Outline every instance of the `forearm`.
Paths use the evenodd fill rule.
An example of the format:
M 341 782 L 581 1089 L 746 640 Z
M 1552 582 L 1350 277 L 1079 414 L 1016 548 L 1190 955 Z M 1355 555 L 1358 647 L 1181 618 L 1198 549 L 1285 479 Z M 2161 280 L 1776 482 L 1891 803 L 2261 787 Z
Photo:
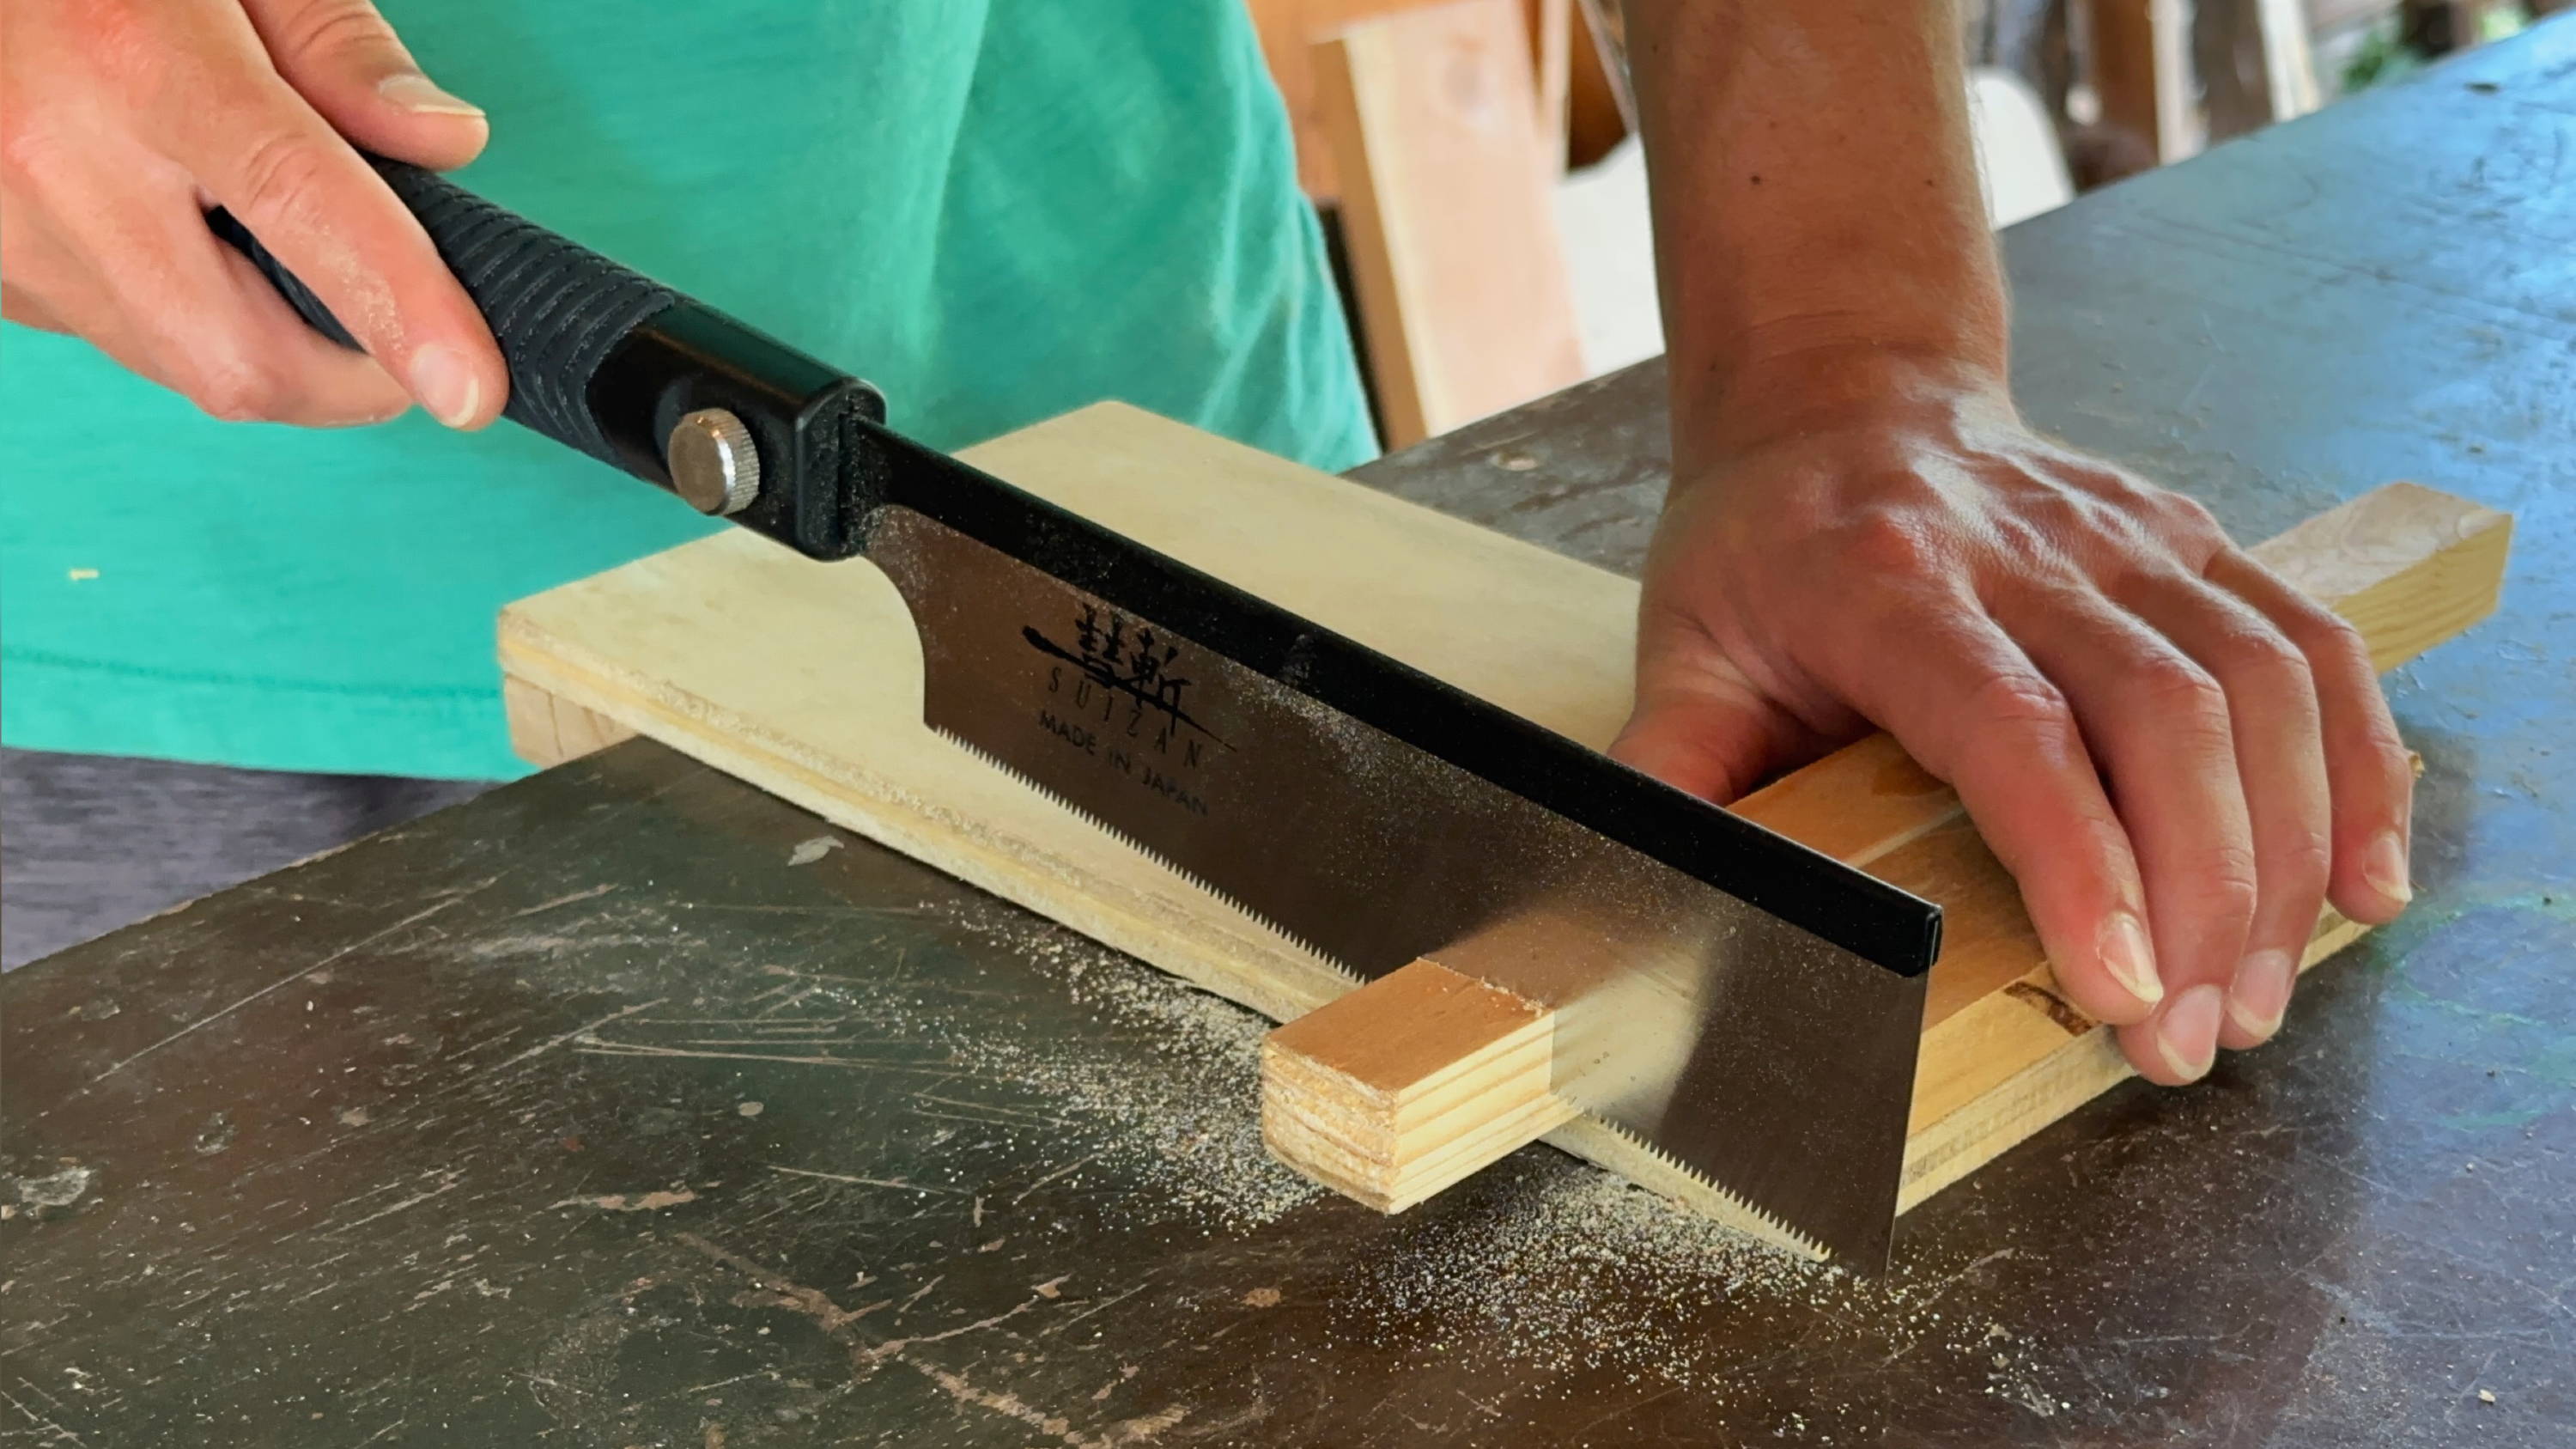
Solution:
M 1631 57 L 1654 188 L 1654 217 L 1678 444 L 1685 452 L 1846 400 L 1833 394 L 1882 387 L 1885 372 L 1919 366 L 2002 381 L 2006 347 L 2005 296 L 1976 181 L 1952 0 L 1627 0 Z

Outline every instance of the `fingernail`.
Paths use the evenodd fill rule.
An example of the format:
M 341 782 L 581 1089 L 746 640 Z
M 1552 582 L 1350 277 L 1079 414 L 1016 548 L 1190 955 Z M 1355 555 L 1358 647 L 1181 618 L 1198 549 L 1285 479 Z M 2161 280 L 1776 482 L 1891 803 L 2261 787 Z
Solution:
M 414 352 L 410 367 L 411 391 L 432 414 L 449 427 L 461 427 L 472 418 L 479 404 L 479 382 L 467 361 L 452 348 L 432 343 Z
M 2134 914 L 2118 910 L 2107 919 L 2101 932 L 2100 957 L 2119 984 L 2142 1003 L 2151 1006 L 2162 1000 L 2165 994 L 2155 968 L 2152 949 L 2142 924 Z
M 380 95 L 402 109 L 411 113 L 473 117 L 480 118 L 486 114 L 483 110 L 445 91 L 418 72 L 398 72 L 379 81 L 377 88 Z
M 2412 890 L 2409 882 L 2405 847 L 2396 830 L 2389 830 L 2381 834 L 2368 848 L 2363 863 L 2363 873 L 2369 884 L 2392 903 L 2401 906 L 2411 902 Z
M 2241 1031 L 2266 1040 L 2279 1028 L 2296 979 L 2295 964 L 2286 951 L 2268 950 L 2248 956 L 2241 964 L 2225 1000 L 2226 1015 Z
M 2222 1006 L 2220 987 L 2206 983 L 2183 990 L 2165 1010 L 2156 1028 L 2155 1045 L 2169 1072 L 2185 1082 L 2196 1081 L 2209 1070 L 2215 1057 L 2217 1033 Z

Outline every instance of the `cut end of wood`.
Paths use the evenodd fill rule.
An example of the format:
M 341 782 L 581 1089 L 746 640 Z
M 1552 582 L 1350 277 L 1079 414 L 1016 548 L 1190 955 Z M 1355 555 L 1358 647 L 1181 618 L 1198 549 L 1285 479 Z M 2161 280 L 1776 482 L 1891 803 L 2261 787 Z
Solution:
M 2419 484 L 2396 481 L 2321 514 L 2252 549 L 2254 557 L 2351 622 L 2368 641 L 2375 669 L 2389 671 L 2492 614 L 2498 605 L 2511 542 L 2512 515 Z
M 1299 1172 L 1381 1212 L 1400 1212 L 1552 1129 L 1575 1113 L 1551 1092 L 1554 1013 L 1510 993 L 1426 960 L 1417 961 L 1270 1033 L 1261 1052 L 1263 1135 L 1271 1153 Z

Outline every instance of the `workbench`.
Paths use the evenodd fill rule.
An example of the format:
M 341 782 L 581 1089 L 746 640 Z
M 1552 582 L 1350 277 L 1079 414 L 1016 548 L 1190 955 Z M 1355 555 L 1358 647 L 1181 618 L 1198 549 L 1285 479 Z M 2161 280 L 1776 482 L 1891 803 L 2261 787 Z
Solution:
M 2021 399 L 2039 424 L 2206 499 L 2240 537 L 2260 537 L 2393 477 L 2413 477 L 2520 516 L 2503 613 L 2391 679 L 2399 726 L 2420 754 L 2413 911 L 2304 983 L 2281 1038 L 2184 1091 L 2119 1088 L 1907 1217 L 1890 1275 L 1868 1280 L 1787 1264 L 1542 1146 L 1399 1218 L 1379 1218 L 1266 1162 L 1254 1123 L 1256 1019 L 661 748 L 633 741 L 40 962 L 0 983 L 0 1442 L 73 1445 L 1177 1445 L 1988 1444 L 2566 1445 L 2576 1401 L 2576 649 L 2576 23 L 2565 22 L 2040 217 L 2008 234 Z M 1637 566 L 1666 465 L 1662 378 L 1649 364 L 1369 465 L 1363 480 L 1615 568 Z

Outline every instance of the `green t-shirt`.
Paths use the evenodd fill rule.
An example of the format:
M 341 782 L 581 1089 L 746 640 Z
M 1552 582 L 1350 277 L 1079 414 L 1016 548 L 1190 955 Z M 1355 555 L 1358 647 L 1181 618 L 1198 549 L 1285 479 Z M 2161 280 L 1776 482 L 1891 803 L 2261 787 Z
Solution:
M 1354 465 L 1374 447 L 1314 218 L 1295 189 L 1287 126 L 1238 0 L 794 0 L 697 6 L 578 0 L 398 0 L 383 7 L 435 80 L 490 111 L 493 144 L 460 178 L 470 187 L 883 387 L 899 429 L 950 449 L 1112 396 L 1329 469 Z M 331 432 L 216 423 L 77 342 L 11 326 L 0 343 L 0 730 L 10 745 L 283 768 L 468 777 L 518 773 L 505 743 L 492 635 L 505 602 L 719 528 L 665 495 L 506 422 L 475 436 L 448 433 L 417 412 L 385 427 Z

